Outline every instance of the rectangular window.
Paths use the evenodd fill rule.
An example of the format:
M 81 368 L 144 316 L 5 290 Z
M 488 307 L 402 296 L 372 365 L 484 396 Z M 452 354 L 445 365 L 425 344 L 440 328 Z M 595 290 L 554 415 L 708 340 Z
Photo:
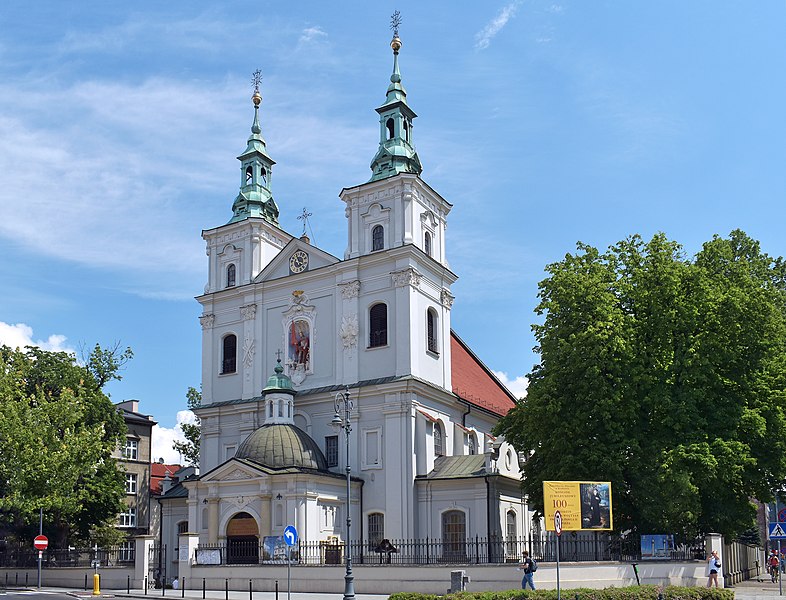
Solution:
M 237 448 L 234 444 L 225 448 L 225 460 L 228 460 L 234 457 L 236 452 Z
M 126 494 L 132 495 L 136 495 L 137 491 L 137 474 L 131 473 L 125 473 L 125 484 Z
M 372 513 L 368 515 L 368 532 L 369 550 L 373 552 L 384 539 L 384 513 Z
M 325 454 L 328 467 L 338 467 L 338 436 L 336 435 L 325 437 Z
M 182 535 L 188 532 L 188 521 L 182 521 L 178 523 L 178 534 Z
M 133 460 L 138 460 L 138 441 L 133 439 L 128 438 L 122 452 L 123 458 Z
M 128 507 L 125 511 L 120 513 L 119 518 L 119 527 L 136 527 L 136 509 L 133 507 Z
M 361 468 L 377 468 L 381 467 L 382 458 L 381 455 L 381 442 L 382 432 L 381 428 L 362 430 L 362 463 Z

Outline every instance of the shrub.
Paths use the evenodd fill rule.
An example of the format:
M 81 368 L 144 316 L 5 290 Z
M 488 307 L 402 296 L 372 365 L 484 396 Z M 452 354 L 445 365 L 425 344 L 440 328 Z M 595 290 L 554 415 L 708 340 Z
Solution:
M 594 589 L 582 588 L 561 590 L 561 597 L 565 600 L 734 600 L 733 590 L 701 587 L 690 587 L 643 585 L 617 588 Z M 557 600 L 557 590 L 510 590 L 504 591 L 466 592 L 445 595 L 425 594 L 406 592 L 392 594 L 388 600 L 436 600 L 440 598 L 447 600 Z

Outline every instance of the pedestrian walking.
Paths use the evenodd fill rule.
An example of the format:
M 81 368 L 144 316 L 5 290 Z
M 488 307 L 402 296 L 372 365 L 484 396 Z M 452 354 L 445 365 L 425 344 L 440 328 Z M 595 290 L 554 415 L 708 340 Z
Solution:
M 526 589 L 528 584 L 534 592 L 535 588 L 533 579 L 533 575 L 537 568 L 537 562 L 533 559 L 529 557 L 528 551 L 523 551 L 523 560 L 519 565 L 518 569 L 523 571 L 523 575 L 521 585 L 522 589 Z
M 710 588 L 714 582 L 716 588 L 718 588 L 718 574 L 721 568 L 721 563 L 717 551 L 713 550 L 707 562 L 706 570 L 706 574 L 708 577 L 707 587 Z

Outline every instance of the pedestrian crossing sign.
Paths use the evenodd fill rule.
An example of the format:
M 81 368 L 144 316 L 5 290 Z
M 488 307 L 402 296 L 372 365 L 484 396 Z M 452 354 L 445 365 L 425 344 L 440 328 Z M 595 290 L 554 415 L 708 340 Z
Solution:
M 781 540 L 786 539 L 786 523 L 775 522 L 777 523 L 769 523 L 769 540 Z

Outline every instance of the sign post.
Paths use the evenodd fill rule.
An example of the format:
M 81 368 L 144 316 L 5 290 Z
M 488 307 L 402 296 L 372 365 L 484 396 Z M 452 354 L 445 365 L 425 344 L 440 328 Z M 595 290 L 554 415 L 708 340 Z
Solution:
M 284 531 L 283 537 L 287 547 L 287 598 L 289 600 L 291 587 L 290 583 L 291 555 L 291 548 L 297 543 L 298 537 L 297 531 L 295 527 L 289 524 Z
M 42 560 L 43 552 L 48 546 L 48 538 L 43 535 L 39 535 L 34 538 L 34 547 L 38 552 L 38 589 L 41 589 L 42 575 Z
M 560 511 L 555 511 L 554 516 L 554 529 L 557 537 L 556 544 L 556 577 L 558 600 L 561 600 L 560 575 L 559 569 L 560 567 L 560 541 L 562 530 L 562 516 Z

